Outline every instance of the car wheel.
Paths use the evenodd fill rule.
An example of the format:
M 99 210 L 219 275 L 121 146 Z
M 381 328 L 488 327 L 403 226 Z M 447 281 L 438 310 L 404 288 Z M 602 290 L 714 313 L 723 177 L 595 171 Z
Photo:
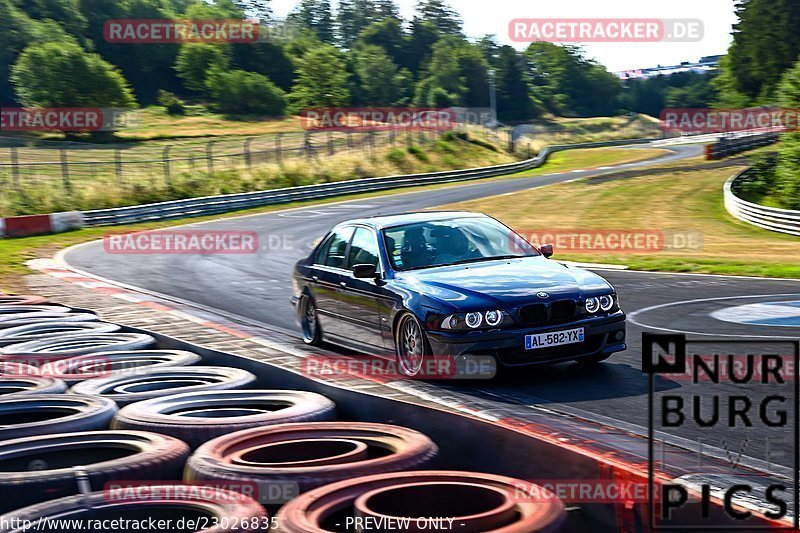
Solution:
M 596 365 L 610 358 L 612 354 L 605 354 L 579 359 L 576 361 L 582 364 L 582 365 L 587 367 Z
M 313 346 L 319 346 L 322 342 L 322 331 L 319 325 L 318 318 L 318 313 L 314 299 L 310 295 L 304 294 L 301 298 L 298 305 L 298 314 L 302 333 L 303 341 L 307 344 Z
M 419 375 L 422 370 L 425 356 L 430 354 L 430 350 L 426 335 L 416 317 L 410 313 L 406 313 L 399 319 L 396 331 L 396 355 L 398 368 L 401 373 L 408 377 L 415 377 Z

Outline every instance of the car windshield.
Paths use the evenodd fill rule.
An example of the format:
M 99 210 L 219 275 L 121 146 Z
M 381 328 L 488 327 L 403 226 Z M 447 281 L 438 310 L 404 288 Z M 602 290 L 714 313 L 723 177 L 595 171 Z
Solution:
M 536 249 L 517 234 L 502 224 L 491 218 L 460 218 L 409 224 L 385 229 L 383 234 L 391 264 L 395 270 L 402 271 L 496 259 L 523 257 L 539 255 Z

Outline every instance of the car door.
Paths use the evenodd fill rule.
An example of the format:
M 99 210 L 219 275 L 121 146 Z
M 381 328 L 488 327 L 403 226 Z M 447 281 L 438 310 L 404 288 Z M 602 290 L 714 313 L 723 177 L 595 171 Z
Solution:
M 342 324 L 339 300 L 341 295 L 339 291 L 342 281 L 342 274 L 346 272 L 347 256 L 347 249 L 355 228 L 351 225 L 334 230 L 322 244 L 315 258 L 313 266 L 310 270 L 311 278 L 309 282 L 313 296 L 317 306 L 319 323 L 325 335 L 336 336 L 342 336 Z
M 379 309 L 379 300 L 382 291 L 379 282 L 375 279 L 366 279 L 356 278 L 353 274 L 352 268 L 358 264 L 370 264 L 375 266 L 378 273 L 382 271 L 377 235 L 371 228 L 360 226 L 355 229 L 348 252 L 347 272 L 342 273 L 340 287 L 340 311 L 342 315 L 343 327 L 348 339 L 377 350 L 383 352 L 384 345 L 381 333 L 381 317 Z

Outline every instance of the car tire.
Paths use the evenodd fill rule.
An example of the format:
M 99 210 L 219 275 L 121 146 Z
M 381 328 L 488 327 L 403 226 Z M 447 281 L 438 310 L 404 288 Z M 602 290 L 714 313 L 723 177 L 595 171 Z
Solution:
M 111 523 L 121 523 L 127 519 L 139 524 L 147 524 L 150 519 L 156 522 L 170 520 L 174 527 L 164 531 L 175 531 L 174 525 L 189 520 L 198 521 L 198 516 L 208 526 L 201 529 L 181 527 L 181 531 L 194 531 L 198 533 L 240 533 L 264 530 L 269 520 L 266 511 L 256 502 L 247 496 L 212 487 L 210 491 L 192 492 L 198 496 L 194 498 L 187 497 L 187 486 L 166 481 L 163 485 L 147 485 L 154 495 L 151 502 L 144 498 L 134 499 L 121 494 L 118 498 L 108 491 L 93 492 L 82 495 L 65 497 L 16 510 L 0 516 L 0 523 L 7 524 L 7 529 L 1 529 L 1 533 L 24 533 L 32 530 L 24 524 L 47 524 L 58 519 L 65 519 L 76 524 L 70 528 L 60 529 L 58 533 L 78 533 L 85 530 L 85 524 L 107 520 Z M 173 495 L 156 498 L 156 493 Z
M 322 343 L 322 331 L 319 325 L 318 318 L 318 312 L 314 298 L 309 294 L 304 293 L 300 298 L 297 305 L 298 321 L 299 319 L 303 341 L 306 344 L 312 346 L 320 346 Z
M 144 350 L 156 346 L 156 340 L 151 335 L 136 333 L 102 333 L 100 334 L 87 334 L 79 336 L 32 341 L 8 345 L 0 349 L 0 355 L 6 354 L 31 353 L 56 355 L 62 357 L 72 357 L 99 352 L 112 351 Z
M 425 358 L 432 353 L 426 334 L 419 321 L 413 313 L 406 312 L 396 321 L 395 336 L 395 348 L 397 368 L 399 374 L 409 378 L 416 378 L 420 376 Z M 411 359 L 412 348 L 416 359 Z
M 461 527 L 450 531 L 497 531 L 527 533 L 553 533 L 562 529 L 567 517 L 564 504 L 556 495 L 542 487 L 520 479 L 485 473 L 428 470 L 391 473 L 360 477 L 329 484 L 296 497 L 280 509 L 275 518 L 283 533 L 309 533 L 340 531 L 335 525 L 354 516 L 371 517 L 377 516 L 412 517 L 412 527 L 417 519 L 430 518 L 434 520 L 429 526 L 417 524 L 412 530 L 435 529 L 447 529 L 446 524 L 435 522 L 449 516 Z M 369 504 L 377 498 L 382 500 L 383 511 L 378 511 Z M 371 497 L 360 498 L 369 493 Z
M 130 375 L 123 374 L 106 378 L 91 379 L 78 383 L 70 389 L 70 393 L 101 396 L 111 399 L 121 407 L 137 402 L 180 393 L 243 389 L 255 383 L 257 379 L 255 375 L 247 371 L 235 368 L 206 366 L 208 367 L 172 368 L 153 369 Z
M 55 339 L 59 339 L 96 334 L 115 333 L 121 329 L 120 325 L 96 321 L 92 322 L 66 322 L 46 321 L 0 329 L 0 345 L 4 346 L 32 341 Z
M 13 439 L 46 434 L 100 430 L 108 428 L 109 423 L 117 411 L 117 407 L 114 402 L 105 398 L 70 394 L 34 394 L 0 398 L 0 420 L 4 421 L 0 428 L 0 440 Z
M 52 361 L 42 366 L 42 374 L 59 378 L 65 381 L 71 386 L 77 383 L 91 379 L 103 379 L 160 369 L 181 367 L 195 365 L 202 362 L 202 357 L 192 352 L 181 350 L 120 350 L 122 351 L 99 352 Z
M 200 446 L 192 455 L 186 465 L 185 481 L 221 480 L 245 484 L 254 482 L 260 487 L 296 487 L 301 493 L 323 485 L 360 476 L 425 468 L 436 455 L 439 448 L 426 435 L 407 428 L 383 424 L 348 422 L 313 422 L 285 424 L 249 429 L 218 437 Z M 281 504 L 287 501 L 261 500 L 262 504 Z M 281 453 L 285 460 L 278 460 Z M 259 457 L 267 458 L 260 462 Z
M 8 295 L 4 294 L 0 296 L 0 305 L 39 305 L 47 303 L 47 298 L 34 295 Z
M 17 377 L 0 377 L 0 398 L 16 397 L 20 395 L 39 394 L 58 394 L 67 391 L 67 384 L 62 380 L 50 377 L 22 376 Z
M 187 442 L 193 449 L 218 436 L 249 428 L 292 422 L 321 421 L 333 420 L 335 416 L 335 404 L 324 396 L 310 392 L 283 390 L 230 390 L 224 391 L 176 394 L 135 403 L 122 408 L 116 415 L 111 425 L 112 429 L 127 429 L 152 431 L 173 436 Z M 242 409 L 252 414 L 242 415 Z M 226 411 L 232 416 L 224 416 Z
M 0 441 L 0 512 L 6 512 L 49 500 L 73 495 L 79 492 L 77 467 L 88 482 L 90 491 L 103 490 L 107 482 L 131 480 L 167 480 L 173 482 L 181 478 L 182 470 L 189 453 L 188 445 L 178 439 L 153 433 L 133 431 L 92 431 L 88 432 L 64 433 Z
M 98 316 L 88 313 L 56 313 L 35 312 L 31 313 L 25 313 L 6 315 L 0 315 L 0 330 L 4 330 L 8 328 L 55 321 L 60 322 L 93 322 L 101 320 Z

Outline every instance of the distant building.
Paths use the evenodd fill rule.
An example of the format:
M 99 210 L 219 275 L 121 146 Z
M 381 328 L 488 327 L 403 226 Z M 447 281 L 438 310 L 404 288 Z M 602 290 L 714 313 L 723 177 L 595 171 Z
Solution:
M 626 79 L 647 78 L 657 76 L 668 76 L 676 73 L 685 72 L 694 72 L 705 73 L 713 71 L 717 69 L 719 60 L 724 56 L 720 55 L 703 56 L 698 62 L 682 62 L 678 65 L 668 66 L 663 66 L 659 65 L 655 67 L 628 70 L 615 73 L 619 78 L 624 80 Z

